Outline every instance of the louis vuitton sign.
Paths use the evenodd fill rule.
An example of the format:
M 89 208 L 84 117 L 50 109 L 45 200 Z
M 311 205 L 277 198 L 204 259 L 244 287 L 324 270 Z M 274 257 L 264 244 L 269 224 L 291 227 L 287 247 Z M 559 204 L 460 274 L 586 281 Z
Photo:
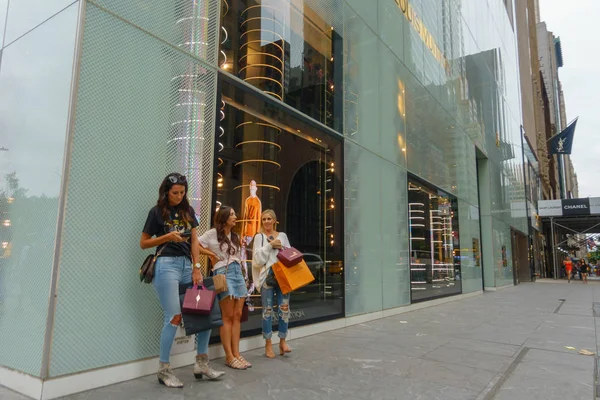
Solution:
M 423 21 L 414 8 L 408 0 L 394 0 L 406 18 L 413 28 L 419 35 L 426 47 L 441 66 L 445 69 L 446 73 L 450 73 L 450 64 L 442 51 L 437 44 L 433 36 L 423 22 Z

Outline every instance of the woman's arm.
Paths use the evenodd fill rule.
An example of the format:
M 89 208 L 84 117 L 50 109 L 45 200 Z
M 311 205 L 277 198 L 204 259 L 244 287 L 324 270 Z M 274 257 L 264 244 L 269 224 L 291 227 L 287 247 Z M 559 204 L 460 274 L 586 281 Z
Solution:
M 199 243 L 198 242 L 199 254 L 208 256 L 209 257 L 214 258 L 218 258 L 216 254 L 207 248 L 204 247 Z
M 192 264 L 193 266 L 197 263 L 199 262 L 200 248 L 200 247 L 197 235 L 194 232 L 194 230 L 192 230 L 191 241 L 191 252 Z
M 280 238 L 282 235 L 283 239 L 282 241 L 281 239 L 282 245 L 284 248 L 288 248 L 292 247 L 289 241 L 289 239 L 285 233 L 280 233 Z
M 258 234 L 254 237 L 253 244 L 253 263 L 256 263 L 256 265 L 266 265 L 266 264 L 273 249 L 270 243 L 266 240 L 264 234 Z
M 183 242 L 187 239 L 180 236 L 177 232 L 173 231 L 168 234 L 161 236 L 153 238 L 152 236 L 147 233 L 142 232 L 140 242 L 140 246 L 142 249 L 146 249 L 159 246 L 163 244 L 171 241 L 176 242 Z

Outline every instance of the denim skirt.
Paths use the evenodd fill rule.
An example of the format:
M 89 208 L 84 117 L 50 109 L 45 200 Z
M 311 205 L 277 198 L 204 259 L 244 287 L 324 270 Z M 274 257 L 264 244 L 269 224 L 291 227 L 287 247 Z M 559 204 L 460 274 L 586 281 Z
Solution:
M 219 301 L 229 296 L 230 296 L 236 299 L 245 298 L 247 295 L 247 290 L 241 266 L 238 262 L 233 262 L 226 267 L 222 267 L 214 271 L 214 275 L 226 275 L 228 290 L 218 294 Z

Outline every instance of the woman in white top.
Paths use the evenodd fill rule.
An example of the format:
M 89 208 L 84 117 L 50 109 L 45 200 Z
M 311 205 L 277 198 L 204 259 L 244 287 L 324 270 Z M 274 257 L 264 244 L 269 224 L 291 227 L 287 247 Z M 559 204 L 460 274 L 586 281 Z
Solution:
M 242 311 L 247 292 L 246 284 L 241 266 L 241 244 L 239 235 L 232 231 L 235 226 L 237 219 L 235 211 L 229 206 L 221 206 L 214 216 L 214 228 L 206 232 L 199 238 L 200 248 L 200 253 L 208 256 L 211 260 L 213 267 L 213 275 L 225 274 L 228 289 L 218 295 L 222 315 L 223 325 L 220 329 L 221 340 L 226 356 L 226 365 L 234 369 L 244 370 L 252 365 L 241 356 L 239 350 Z
M 277 255 L 280 249 L 291 247 L 288 239 L 285 233 L 275 231 L 277 221 L 275 211 L 268 209 L 261 214 L 261 232 L 254 237 L 253 246 L 252 274 L 255 286 L 261 294 L 263 315 L 262 322 L 263 337 L 266 339 L 265 352 L 266 357 L 271 358 L 275 357 L 272 346 L 272 320 L 274 301 L 274 297 L 277 296 L 278 312 L 278 333 L 280 354 L 291 353 L 290 349 L 286 342 L 290 314 L 289 305 L 290 294 L 283 294 L 277 284 L 271 266 L 278 262 Z

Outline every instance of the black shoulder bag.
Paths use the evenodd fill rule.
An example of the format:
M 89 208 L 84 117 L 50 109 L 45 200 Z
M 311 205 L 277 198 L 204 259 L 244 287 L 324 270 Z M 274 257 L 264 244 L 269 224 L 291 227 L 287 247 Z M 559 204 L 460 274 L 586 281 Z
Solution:
M 270 267 L 269 270 L 265 279 L 265 283 L 269 286 L 274 288 L 279 286 L 273 271 Z M 263 233 L 261 233 L 262 240 L 261 242 L 261 246 L 264 246 L 264 238 L 267 236 Z M 267 241 L 270 243 L 271 242 L 267 237 Z
M 155 264 L 157 259 L 161 254 L 164 249 L 168 243 L 165 243 L 159 251 L 157 251 L 155 255 L 148 255 L 144 261 L 139 271 L 139 275 L 140 281 L 145 283 L 150 284 L 153 280 L 155 269 Z

